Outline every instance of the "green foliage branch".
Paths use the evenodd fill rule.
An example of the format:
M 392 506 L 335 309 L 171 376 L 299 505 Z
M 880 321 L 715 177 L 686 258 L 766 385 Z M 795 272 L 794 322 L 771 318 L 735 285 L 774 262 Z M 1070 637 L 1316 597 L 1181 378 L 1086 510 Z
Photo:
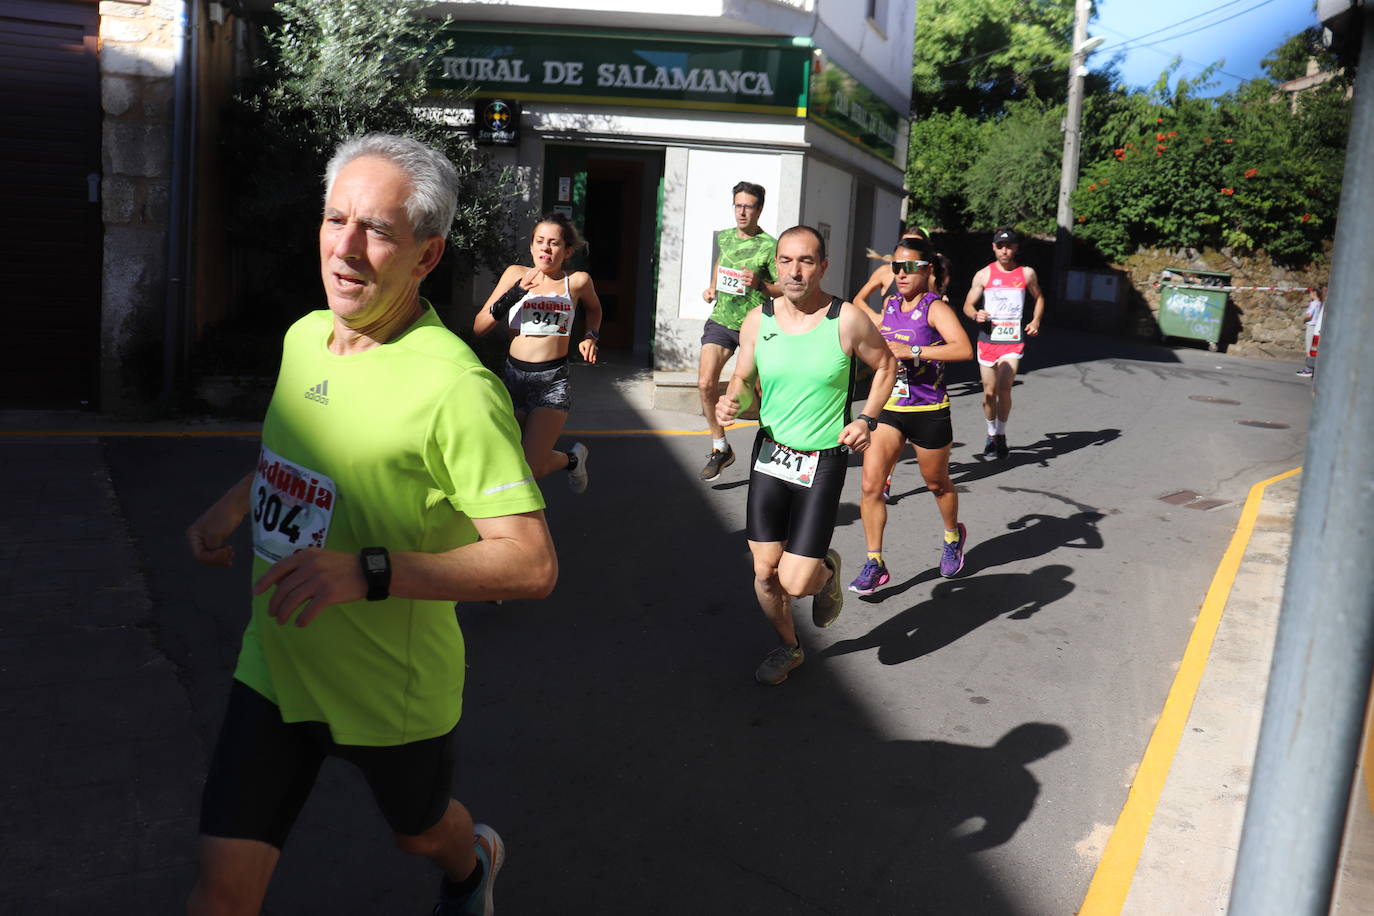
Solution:
M 1308 30 L 1285 41 L 1265 61 L 1267 77 L 1247 82 L 1232 92 L 1210 97 L 1216 65 L 1192 79 L 1174 79 L 1177 61 L 1149 88 L 1127 89 L 1109 66 L 1088 78 L 1082 123 L 1079 187 L 1073 198 L 1077 237 L 1118 261 L 1142 246 L 1262 249 L 1279 262 L 1296 265 L 1319 258 L 1335 227 L 1347 135 L 1349 72 L 1296 94 L 1280 90 L 1279 83 L 1306 74 L 1310 56 L 1323 68 L 1335 65 Z M 998 55 L 977 50 L 984 38 L 966 33 L 993 14 L 985 0 L 936 0 L 933 15 L 918 24 L 912 94 L 931 104 L 912 124 L 908 156 L 909 215 L 923 224 L 955 231 L 985 231 L 1008 222 L 1034 234 L 1054 232 L 1062 143 L 1063 94 L 1039 96 L 1030 84 L 1020 97 L 1001 96 L 972 105 L 965 90 L 1002 85 L 1023 71 L 1027 60 L 998 63 Z M 1005 68 L 1001 79 L 980 71 L 982 84 L 938 78 L 940 64 L 951 60 L 940 48 L 955 48 L 969 67 Z M 1052 36 L 1066 4 L 1050 0 L 1029 7 L 1026 18 Z M 1059 47 L 1067 59 L 1067 36 Z
M 230 232 L 239 266 L 240 315 L 249 325 L 281 328 L 319 300 L 317 240 L 324 168 L 335 147 L 347 138 L 374 131 L 408 135 L 446 153 L 460 175 L 459 207 L 448 237 L 445 269 L 501 268 L 513 259 L 514 222 L 528 215 L 509 204 L 517 195 L 512 171 L 495 168 L 470 138 L 451 127 L 427 97 L 425 75 L 445 50 L 445 23 L 419 15 L 428 4 L 404 0 L 282 0 L 272 9 L 278 21 L 265 27 L 254 57 L 259 78 L 238 94 L 230 111 L 225 152 L 232 178 Z M 431 281 L 432 296 L 443 297 L 440 283 Z M 463 99 L 445 99 L 449 106 Z

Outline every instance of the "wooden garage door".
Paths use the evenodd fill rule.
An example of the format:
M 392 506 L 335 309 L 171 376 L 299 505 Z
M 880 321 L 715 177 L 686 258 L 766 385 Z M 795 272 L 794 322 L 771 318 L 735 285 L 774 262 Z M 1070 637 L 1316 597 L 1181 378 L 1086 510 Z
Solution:
M 100 85 L 97 57 L 98 7 L 95 3 L 58 0 L 0 0 L 0 123 L 6 138 L 0 144 L 0 199 L 12 217 L 0 253 L 3 282 L 5 353 L 0 359 L 0 407 L 93 407 L 98 377 L 98 342 L 100 311 L 101 227 L 98 195 L 101 143 Z

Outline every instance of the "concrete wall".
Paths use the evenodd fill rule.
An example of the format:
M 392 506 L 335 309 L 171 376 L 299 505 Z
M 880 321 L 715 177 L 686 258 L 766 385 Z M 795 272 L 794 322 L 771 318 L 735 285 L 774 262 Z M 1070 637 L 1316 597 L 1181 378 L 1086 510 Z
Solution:
M 818 14 L 820 22 L 813 39 L 835 61 L 862 81 L 905 116 L 909 105 L 916 4 L 907 0 L 889 0 L 886 22 L 876 22 L 863 16 L 864 0 L 849 0 L 843 3 L 826 2 L 819 5 Z
M 851 174 L 816 158 L 808 157 L 803 191 L 801 222 L 819 229 L 827 236 L 827 251 L 829 263 L 823 287 L 827 292 L 847 297 L 853 292 L 848 286 L 852 214 L 854 193 L 854 179 Z
M 702 327 L 713 307 L 700 297 L 710 280 L 713 232 L 733 224 L 731 188 L 742 179 L 763 185 L 767 193 L 760 224 L 772 236 L 798 222 L 802 155 L 788 153 L 693 149 L 676 146 L 666 149 L 662 225 L 659 247 L 660 262 L 655 335 L 655 369 L 682 370 L 696 366 Z
M 106 410 L 126 410 L 147 397 L 147 349 L 160 335 L 165 272 L 165 235 L 168 217 L 172 104 L 176 24 L 182 5 L 178 0 L 153 0 L 147 3 L 107 1 L 100 3 L 102 50 L 100 56 L 102 105 L 104 112 L 102 168 L 102 210 L 105 223 L 102 284 L 101 369 L 102 406 Z

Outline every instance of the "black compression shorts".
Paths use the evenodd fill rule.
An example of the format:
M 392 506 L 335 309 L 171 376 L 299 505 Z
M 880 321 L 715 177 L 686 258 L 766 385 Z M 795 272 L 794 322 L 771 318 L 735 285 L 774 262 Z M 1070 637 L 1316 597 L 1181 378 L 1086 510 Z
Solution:
M 316 722 L 283 723 L 278 706 L 238 680 L 234 679 L 225 716 L 204 789 L 200 822 L 201 835 L 259 840 L 281 849 L 310 792 L 326 755 L 346 759 L 361 770 L 385 819 L 396 834 L 416 836 L 438 823 L 449 806 L 456 753 L 455 728 L 445 735 L 401 745 L 380 747 L 340 745 L 332 741 L 327 724 Z
M 785 542 L 785 551 L 802 557 L 823 558 L 829 548 L 835 525 L 841 491 L 844 483 L 849 454 L 848 449 L 841 447 L 821 451 L 812 485 L 807 487 L 777 479 L 753 468 L 765 434 L 760 430 L 753 445 L 746 517 L 746 536 L 752 542 Z
M 928 411 L 899 411 L 883 410 L 877 418 L 879 422 L 893 427 L 900 431 L 906 439 L 921 449 L 942 449 L 953 441 L 951 416 L 949 406 L 938 410 Z

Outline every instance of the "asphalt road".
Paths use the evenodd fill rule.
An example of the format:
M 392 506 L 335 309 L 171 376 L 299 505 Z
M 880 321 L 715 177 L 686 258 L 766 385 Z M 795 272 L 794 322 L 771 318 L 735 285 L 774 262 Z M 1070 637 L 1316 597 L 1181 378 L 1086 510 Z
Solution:
M 504 914 L 870 913 L 1071 914 L 1080 903 L 1250 484 L 1302 463 L 1311 388 L 1288 364 L 1129 344 L 1054 331 L 1035 347 L 1015 390 L 1008 460 L 982 460 L 980 395 L 967 368 L 953 387 L 956 443 L 952 468 L 970 538 L 965 572 L 955 581 L 938 577 L 940 521 L 912 460 L 898 466 L 885 546 L 893 582 L 870 599 L 849 598 L 834 628 L 814 631 L 806 601 L 798 608 L 808 660 L 779 688 L 757 686 L 751 674 L 774 640 L 754 602 L 743 524 L 746 471 L 743 459 L 711 485 L 697 479 L 707 440 L 698 436 L 590 437 L 592 485 L 586 496 L 573 497 L 558 476 L 544 483 L 563 573 L 549 600 L 461 607 L 470 663 L 457 795 L 507 839 L 510 857 L 496 890 Z M 257 445 L 246 439 L 108 438 L 103 450 L 152 600 L 150 628 L 188 697 L 197 745 L 207 754 L 219 722 L 247 605 L 247 571 L 194 568 L 182 547 L 182 527 L 252 463 Z M 430 868 L 394 850 L 360 778 L 345 765 L 330 762 L 287 848 L 268 900 L 268 914 L 427 913 L 435 887 Z M 851 469 L 835 538 L 849 581 L 863 558 L 857 467 Z M 624 426 L 634 407 L 605 401 L 574 413 L 573 427 Z M 1185 489 L 1222 503 L 1205 511 L 1160 501 Z M 678 426 L 692 419 L 643 415 L 642 425 Z M 737 452 L 747 456 L 752 429 L 730 433 Z

